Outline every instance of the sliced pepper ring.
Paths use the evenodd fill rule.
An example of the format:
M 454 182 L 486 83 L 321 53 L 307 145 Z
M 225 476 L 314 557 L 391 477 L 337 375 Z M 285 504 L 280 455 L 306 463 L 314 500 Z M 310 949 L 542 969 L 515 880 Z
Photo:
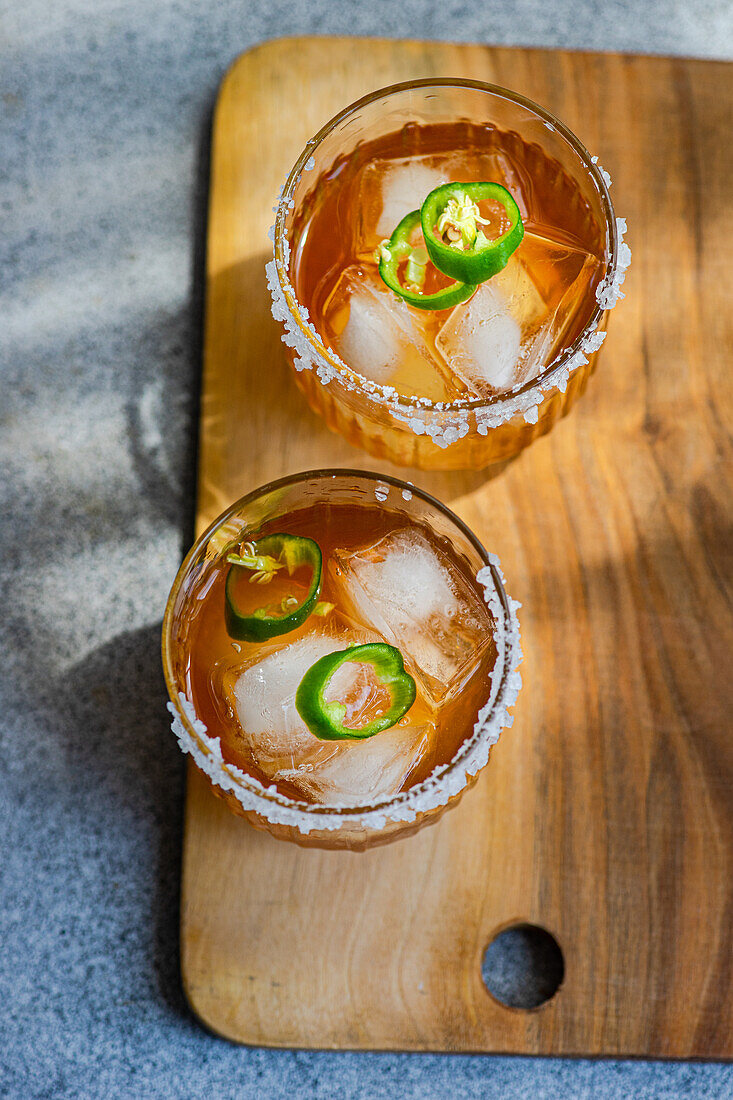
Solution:
M 317 543 L 310 538 L 283 533 L 277 533 L 264 537 L 253 544 L 255 555 L 237 560 L 237 555 L 229 555 L 230 566 L 225 583 L 225 620 L 228 633 L 233 638 L 250 642 L 260 642 L 290 632 L 303 624 L 316 607 L 322 584 L 322 553 Z M 262 575 L 261 563 L 265 563 L 265 571 L 268 567 L 273 570 L 285 566 L 290 576 L 301 566 L 312 566 L 312 577 L 304 600 L 292 610 L 286 610 L 281 614 L 272 614 L 265 606 L 249 612 L 242 610 L 236 598 L 236 582 L 244 570 L 257 570 L 250 580 Z
M 398 649 L 385 643 L 369 643 L 328 654 L 319 660 L 305 673 L 296 693 L 295 702 L 298 713 L 313 735 L 322 740 L 363 740 L 395 725 L 413 704 L 416 696 L 415 680 L 405 670 L 402 655 Z M 378 681 L 389 689 L 392 702 L 386 713 L 359 728 L 348 728 L 343 723 L 347 708 L 339 701 L 327 702 L 324 696 L 333 674 L 346 662 L 367 663 L 371 665 Z
M 524 229 L 519 208 L 509 191 L 500 184 L 492 182 L 445 183 L 429 193 L 421 208 L 421 222 L 426 248 L 435 267 L 452 278 L 476 284 L 483 282 L 503 269 L 523 239 Z M 500 203 L 509 218 L 510 227 L 498 237 L 491 239 L 478 231 L 476 211 L 479 202 L 488 200 Z M 452 201 L 458 217 L 451 227 L 456 229 L 457 240 L 448 244 L 434 232 Z
M 406 215 L 400 222 L 389 240 L 380 249 L 379 274 L 387 286 L 410 305 L 422 310 L 432 311 L 450 308 L 466 300 L 474 293 L 477 286 L 458 281 L 432 294 L 423 294 L 416 290 L 410 290 L 399 281 L 399 265 L 409 258 L 413 250 L 409 237 L 421 223 L 421 210 L 415 210 Z

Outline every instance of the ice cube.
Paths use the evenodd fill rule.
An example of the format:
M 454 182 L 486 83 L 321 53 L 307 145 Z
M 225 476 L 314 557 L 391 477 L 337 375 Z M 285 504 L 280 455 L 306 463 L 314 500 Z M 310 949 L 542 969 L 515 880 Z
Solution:
M 455 307 L 436 339 L 436 346 L 443 354 L 449 367 L 471 388 L 475 396 L 482 396 L 486 387 L 491 391 L 509 388 L 515 382 L 519 364 L 522 340 L 522 330 L 518 321 L 513 317 L 507 300 L 497 287 L 488 281 L 481 284 L 473 297 L 465 304 Z
M 481 285 L 470 300 L 455 307 L 436 338 L 436 347 L 452 371 L 479 397 L 514 388 L 532 379 L 552 360 L 572 322 L 575 308 L 581 300 L 599 263 L 587 252 L 526 232 L 522 244 L 502 271 Z
M 427 751 L 429 738 L 425 727 L 403 726 L 398 725 L 364 740 L 342 743 L 340 751 L 330 759 L 316 768 L 282 776 L 293 782 L 316 801 L 328 804 L 339 803 L 356 805 L 392 797 L 402 789 L 407 778 Z
M 320 658 L 349 644 L 335 636 L 314 632 L 301 637 L 296 641 L 276 649 L 239 672 L 230 690 L 235 711 L 246 741 L 257 763 L 266 775 L 277 779 L 281 771 L 308 763 L 314 764 L 330 758 L 337 751 L 336 744 L 322 741 L 313 736 L 303 722 L 295 707 L 295 693 L 306 671 Z
M 432 546 L 424 535 L 415 530 L 391 532 L 372 546 L 353 552 L 334 551 L 329 567 L 344 610 L 358 624 L 368 625 L 401 650 L 407 665 L 433 703 L 440 703 L 456 693 L 475 669 L 490 641 L 491 635 L 487 612 L 481 599 L 446 556 Z
M 546 235 L 559 232 L 549 227 L 540 227 L 532 231 L 526 230 L 522 241 L 516 254 L 530 272 L 535 286 L 548 307 L 555 308 L 568 289 L 576 287 L 577 280 L 583 278 L 584 267 L 599 267 L 598 260 L 579 245 Z
M 541 228 L 534 232 L 526 232 L 519 250 L 524 265 L 531 274 L 532 280 L 545 303 L 552 320 L 545 327 L 549 329 L 548 340 L 549 345 L 548 354 L 557 355 L 573 327 L 579 308 L 591 291 L 593 283 L 600 278 L 602 265 L 598 257 L 586 251 L 579 244 L 557 238 L 557 231 Z M 544 235 L 555 232 L 556 238 Z
M 385 286 L 376 268 L 365 264 L 361 266 L 353 265 L 343 271 L 326 305 L 325 320 L 329 343 L 348 366 L 358 373 L 378 384 L 393 387 L 402 394 L 423 396 L 436 401 L 447 400 L 454 391 L 449 389 L 441 371 L 446 367 L 430 352 L 424 328 L 425 320 Z
M 515 198 L 524 222 L 528 220 L 532 181 L 526 169 L 507 150 L 478 148 L 470 151 L 449 152 L 394 159 L 372 161 L 365 168 L 357 186 L 356 255 L 366 259 L 381 241 L 389 237 L 406 214 L 420 207 L 429 193 L 443 183 L 485 180 L 501 183 Z
M 305 672 L 322 656 L 353 645 L 375 640 L 377 635 L 369 631 L 323 632 L 317 629 L 268 653 L 230 676 L 228 693 L 252 757 L 267 778 L 291 783 L 318 802 L 342 801 L 365 802 L 374 797 L 387 797 L 397 792 L 425 752 L 436 724 L 424 704 L 416 702 L 412 721 L 408 712 L 399 725 L 363 741 L 324 741 L 315 737 L 303 722 L 295 706 L 296 691 Z M 349 661 L 333 676 L 327 698 L 337 698 L 347 706 L 346 723 L 358 727 L 382 711 L 387 701 L 364 665 Z
M 418 156 L 404 159 L 374 160 L 365 167 L 358 189 L 357 200 L 358 209 L 356 246 L 358 255 L 369 255 L 382 240 L 389 238 L 405 215 L 420 207 L 429 193 L 437 187 L 451 178 L 446 165 L 441 158 L 434 156 Z

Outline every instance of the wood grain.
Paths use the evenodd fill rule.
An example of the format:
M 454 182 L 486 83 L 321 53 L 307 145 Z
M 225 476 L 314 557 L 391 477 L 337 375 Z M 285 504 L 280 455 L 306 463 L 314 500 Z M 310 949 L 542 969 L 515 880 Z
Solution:
M 199 528 L 238 496 L 275 475 L 328 464 L 370 468 L 373 461 L 327 431 L 305 405 L 288 374 L 263 279 L 272 206 L 281 182 L 305 141 L 341 106 L 376 87 L 412 77 L 467 75 L 516 88 L 551 108 L 577 132 L 612 174 L 617 211 L 628 218 L 635 259 L 594 378 L 574 413 L 495 476 L 473 473 L 406 475 L 447 501 L 502 558 L 512 595 L 523 601 L 524 682 L 513 730 L 505 732 L 486 773 L 457 809 L 414 838 L 363 854 L 308 851 L 276 842 L 228 814 L 192 768 L 187 800 L 182 902 L 182 966 L 185 989 L 195 1013 L 214 1030 L 240 1042 L 285 1046 L 717 1057 L 733 1056 L 733 751 L 730 678 L 731 313 L 729 300 L 733 163 L 728 132 L 732 68 L 719 63 L 390 41 L 306 38 L 270 42 L 236 60 L 222 86 L 215 117 L 207 269 L 207 310 L 200 455 Z M 481 982 L 479 959 L 496 930 L 516 920 L 534 921 L 554 933 L 564 952 L 567 978 L 556 997 L 534 1013 L 506 1009 L 492 999 Z

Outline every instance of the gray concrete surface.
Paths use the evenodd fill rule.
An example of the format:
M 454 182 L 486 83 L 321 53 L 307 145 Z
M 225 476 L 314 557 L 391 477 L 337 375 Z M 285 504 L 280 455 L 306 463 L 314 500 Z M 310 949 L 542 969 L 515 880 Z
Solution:
M 183 764 L 167 728 L 158 651 L 159 624 L 167 591 L 190 535 L 201 312 L 201 273 L 208 119 L 219 79 L 234 56 L 256 42 L 285 33 L 350 33 L 732 56 L 733 30 L 730 3 L 677 0 L 496 0 L 492 3 L 295 0 L 210 0 L 0 0 L 0 365 L 0 845 L 0 1097 L 110 1097 L 464 1097 L 733 1097 L 733 1069 L 719 1065 L 287 1052 L 236 1048 L 205 1033 L 188 1013 L 179 985 L 177 923 Z

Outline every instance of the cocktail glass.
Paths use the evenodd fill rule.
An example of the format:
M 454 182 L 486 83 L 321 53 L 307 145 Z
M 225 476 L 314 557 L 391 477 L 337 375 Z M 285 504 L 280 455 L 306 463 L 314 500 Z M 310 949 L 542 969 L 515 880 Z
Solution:
M 476 781 L 502 728 L 512 723 L 507 709 L 514 704 L 521 681 L 517 668 L 521 655 L 515 603 L 506 595 L 500 565 L 456 515 L 421 489 L 392 477 L 346 470 L 326 470 L 295 474 L 264 486 L 232 505 L 196 542 L 182 564 L 171 591 L 164 618 L 162 648 L 174 733 L 228 807 L 258 828 L 308 847 L 363 849 L 404 836 L 434 821 Z M 417 541 L 410 544 L 409 554 L 419 551 L 414 578 L 401 572 L 397 587 L 408 577 L 413 596 L 424 590 L 421 570 L 449 560 L 462 579 L 454 594 L 471 586 L 472 613 L 456 615 L 450 630 L 463 631 L 478 602 L 483 620 L 468 645 L 476 650 L 470 666 L 451 668 L 450 704 L 448 689 L 426 676 L 444 754 L 430 772 L 386 796 L 364 801 L 313 801 L 299 774 L 299 790 L 243 765 L 240 756 L 229 751 L 230 724 L 227 712 L 212 710 L 208 694 L 224 664 L 255 659 L 220 631 L 223 643 L 214 642 L 211 623 L 224 615 L 221 584 L 230 550 L 264 531 L 286 531 L 305 517 L 311 537 L 318 538 L 321 521 L 337 532 L 342 514 L 357 525 L 361 514 L 376 521 L 381 533 L 394 528 Z M 277 681 L 262 662 L 257 707 L 267 712 Z M 430 618 L 430 632 L 418 633 L 404 644 L 413 656 L 422 643 L 435 647 L 441 621 Z M 391 609 L 383 612 L 378 596 L 373 604 L 378 622 L 366 624 L 384 637 L 394 610 L 395 592 L 390 591 Z M 425 661 L 421 649 L 415 663 L 427 669 L 434 656 Z M 337 570 L 353 568 L 343 554 Z M 284 663 L 278 659 L 278 684 L 282 681 Z M 202 658 L 200 638 L 209 638 Z M 290 651 L 282 648 L 278 653 L 289 661 Z M 444 714 L 453 718 L 441 727 Z M 383 732 L 371 739 L 376 745 Z M 277 641 L 288 645 L 287 635 Z M 269 726 L 262 735 L 269 741 Z
M 378 90 L 341 111 L 306 145 L 287 178 L 276 211 L 273 260 L 268 265 L 268 282 L 297 384 L 330 428 L 378 458 L 427 469 L 481 468 L 516 454 L 566 414 L 585 388 L 604 336 L 608 311 L 623 294 L 620 289 L 631 256 L 608 192 L 609 177 L 576 137 L 548 111 L 515 92 L 474 81 L 419 80 Z M 389 294 L 377 275 L 372 250 L 412 206 L 419 207 L 427 192 L 442 182 L 480 178 L 503 182 L 520 204 L 526 235 L 506 270 L 480 286 L 474 299 L 430 317 Z

